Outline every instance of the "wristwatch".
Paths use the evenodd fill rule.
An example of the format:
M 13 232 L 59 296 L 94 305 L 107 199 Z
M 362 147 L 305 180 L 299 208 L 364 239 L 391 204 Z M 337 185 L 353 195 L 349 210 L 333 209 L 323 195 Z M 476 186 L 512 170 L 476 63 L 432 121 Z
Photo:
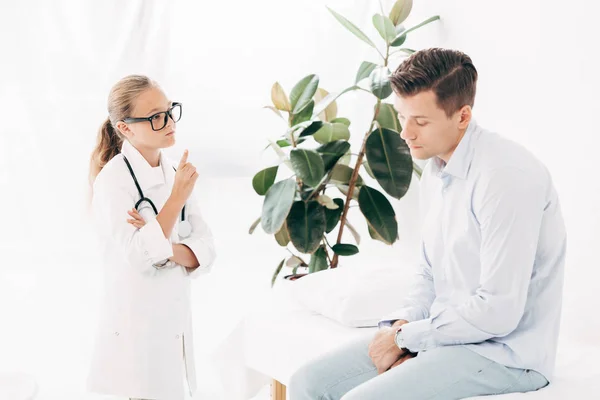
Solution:
M 166 267 L 170 267 L 174 265 L 174 262 L 173 262 L 167 258 L 167 259 L 164 260 L 154 264 L 152 265 L 157 269 L 162 269 Z
M 394 341 L 398 348 L 401 349 L 405 349 L 404 342 L 404 338 L 402 332 L 402 328 L 400 327 L 396 330 Z

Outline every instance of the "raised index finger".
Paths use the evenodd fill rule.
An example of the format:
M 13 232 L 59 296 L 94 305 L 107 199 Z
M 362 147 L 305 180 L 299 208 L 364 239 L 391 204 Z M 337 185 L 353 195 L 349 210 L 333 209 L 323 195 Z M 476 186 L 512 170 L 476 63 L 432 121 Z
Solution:
M 189 153 L 187 149 L 184 152 L 180 162 L 179 165 L 178 169 L 184 168 L 183 167 L 187 162 L 188 155 Z

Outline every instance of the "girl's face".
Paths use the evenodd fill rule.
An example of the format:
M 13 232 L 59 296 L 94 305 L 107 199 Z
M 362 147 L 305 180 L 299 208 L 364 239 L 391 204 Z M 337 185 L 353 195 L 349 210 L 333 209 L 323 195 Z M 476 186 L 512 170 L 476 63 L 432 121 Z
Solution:
M 152 87 L 146 90 L 139 95 L 135 101 L 130 118 L 143 118 L 152 117 L 152 121 L 130 122 L 128 123 L 121 121 L 116 126 L 130 142 L 135 147 L 139 150 L 148 150 L 152 151 L 170 147 L 175 144 L 175 136 L 176 124 L 171 117 L 167 117 L 165 122 L 165 112 L 171 109 L 172 103 L 159 88 Z M 181 109 L 177 107 L 172 111 L 174 119 L 178 119 Z

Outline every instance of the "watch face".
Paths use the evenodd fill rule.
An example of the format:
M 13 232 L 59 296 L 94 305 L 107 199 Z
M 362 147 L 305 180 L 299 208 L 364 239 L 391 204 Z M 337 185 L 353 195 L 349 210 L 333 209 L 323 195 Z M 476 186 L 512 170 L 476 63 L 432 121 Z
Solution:
M 403 348 L 403 345 L 404 341 L 401 334 L 401 331 L 398 331 L 395 336 L 395 341 L 396 345 L 400 348 Z

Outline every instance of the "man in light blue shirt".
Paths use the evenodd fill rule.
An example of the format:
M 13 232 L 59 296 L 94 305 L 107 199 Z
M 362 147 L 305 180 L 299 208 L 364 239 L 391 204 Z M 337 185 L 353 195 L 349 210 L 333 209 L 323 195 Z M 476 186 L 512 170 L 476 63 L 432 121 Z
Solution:
M 377 334 L 326 355 L 302 368 L 292 377 L 289 387 L 291 400 L 316 399 L 372 400 L 389 399 L 460 399 L 474 396 L 537 390 L 547 385 L 553 374 L 560 320 L 566 244 L 566 234 L 558 198 L 547 168 L 523 147 L 477 125 L 471 114 L 476 90 L 477 72 L 468 56 L 456 50 L 429 49 L 413 54 L 392 75 L 392 85 L 397 96 L 395 104 L 403 130 L 401 136 L 407 143 L 415 159 L 430 159 L 421 178 L 421 198 L 424 215 L 419 268 L 410 294 L 396 312 L 383 318 Z

